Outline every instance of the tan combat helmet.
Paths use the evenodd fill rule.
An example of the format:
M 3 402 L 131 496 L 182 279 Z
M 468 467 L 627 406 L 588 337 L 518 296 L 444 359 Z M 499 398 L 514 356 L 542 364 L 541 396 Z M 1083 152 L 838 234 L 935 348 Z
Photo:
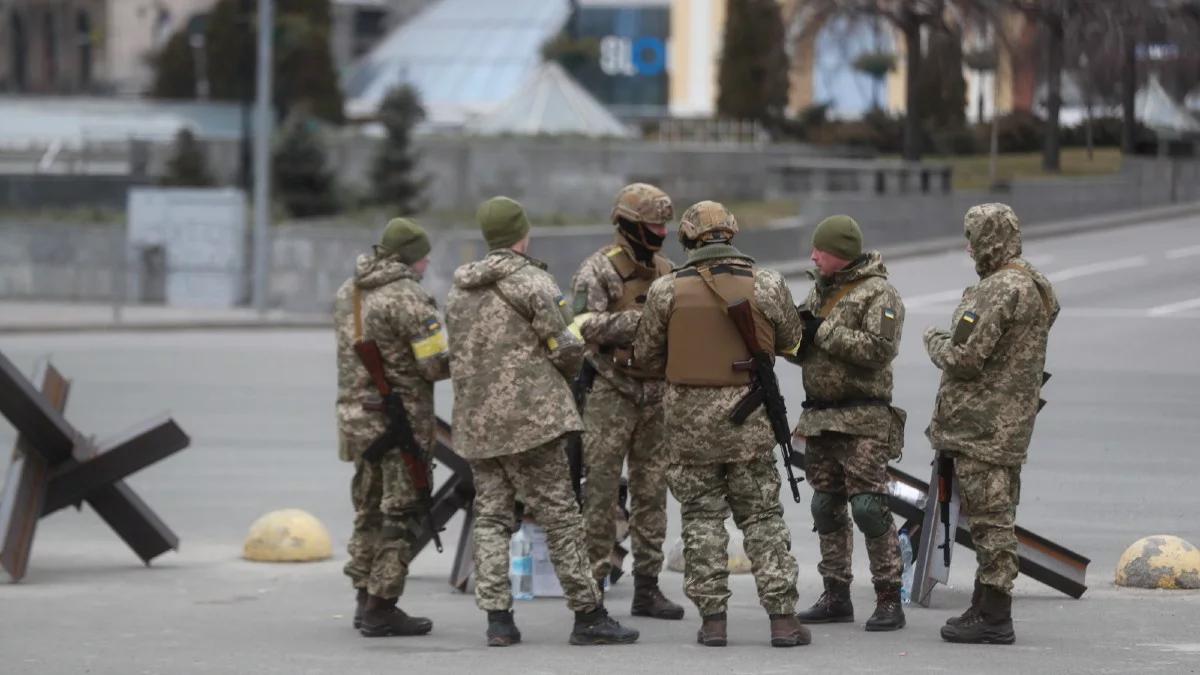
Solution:
M 722 204 L 712 201 L 703 201 L 693 205 L 686 210 L 680 220 L 679 237 L 681 243 L 686 247 L 718 240 L 729 241 L 738 233 L 739 229 L 734 215 Z
M 611 216 L 611 222 L 616 225 L 619 217 L 634 223 L 655 224 L 665 224 L 673 218 L 673 207 L 670 197 L 660 188 L 644 183 L 633 183 L 622 188 L 617 194 Z

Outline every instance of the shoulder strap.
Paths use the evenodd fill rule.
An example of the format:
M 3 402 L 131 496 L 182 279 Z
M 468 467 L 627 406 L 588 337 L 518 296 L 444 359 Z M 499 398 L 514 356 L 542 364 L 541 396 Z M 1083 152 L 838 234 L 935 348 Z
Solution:
M 1038 293 L 1047 316 L 1051 314 L 1051 304 L 1050 300 L 1042 288 L 1036 281 L 1031 272 L 1026 268 L 1013 262 L 1009 262 L 998 269 L 1001 270 L 1013 270 L 1021 273 L 1030 279 Z
M 863 277 L 847 283 L 831 296 L 823 302 L 820 308 L 819 315 L 822 318 L 827 318 L 835 306 L 852 290 L 866 281 L 871 277 Z
M 491 285 L 488 289 L 494 292 L 496 296 L 520 316 L 528 322 L 532 323 L 532 317 L 528 315 L 515 305 L 512 301 L 500 288 L 498 282 Z
M 362 312 L 362 303 L 361 290 L 356 284 L 353 288 L 353 304 L 354 326 L 355 342 L 361 342 L 363 337 Z

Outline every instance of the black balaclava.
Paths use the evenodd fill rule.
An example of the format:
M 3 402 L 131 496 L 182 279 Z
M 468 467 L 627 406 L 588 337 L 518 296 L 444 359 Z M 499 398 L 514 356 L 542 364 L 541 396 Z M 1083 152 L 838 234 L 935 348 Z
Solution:
M 647 266 L 652 262 L 654 254 L 660 250 L 664 242 L 665 236 L 658 235 L 642 224 L 618 217 L 618 227 L 633 250 L 636 259 Z

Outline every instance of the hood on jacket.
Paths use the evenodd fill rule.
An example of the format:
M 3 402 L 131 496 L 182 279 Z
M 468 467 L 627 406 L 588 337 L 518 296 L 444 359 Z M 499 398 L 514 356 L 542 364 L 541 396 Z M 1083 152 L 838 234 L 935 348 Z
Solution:
M 400 279 L 409 279 L 420 281 L 420 276 L 407 264 L 401 262 L 398 256 L 389 254 L 364 254 L 359 256 L 356 262 L 355 279 L 355 285 L 364 289 L 373 289 L 393 282 Z
M 864 278 L 875 277 L 887 278 L 887 270 L 883 263 L 881 254 L 877 251 L 868 251 L 861 255 L 847 267 L 834 274 L 832 278 L 826 279 L 816 270 L 809 270 L 809 275 L 814 281 L 818 287 L 823 289 L 833 286 L 841 286 Z
M 972 248 L 976 272 L 982 278 L 994 272 L 1005 264 L 1019 257 L 1022 251 L 1019 223 L 1016 215 L 1009 206 L 999 203 L 989 203 L 972 207 L 966 214 L 964 220 L 965 235 Z
M 490 285 L 514 273 L 527 265 L 532 265 L 543 267 L 538 261 L 510 250 L 502 249 L 492 251 L 482 260 L 466 264 L 457 269 L 453 277 L 453 282 L 456 287 L 467 289 Z

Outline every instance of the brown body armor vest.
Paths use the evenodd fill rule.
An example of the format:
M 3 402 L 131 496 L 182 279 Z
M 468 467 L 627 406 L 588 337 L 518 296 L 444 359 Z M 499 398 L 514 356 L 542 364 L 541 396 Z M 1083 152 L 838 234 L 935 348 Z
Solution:
M 620 297 L 609 307 L 609 311 L 618 312 L 633 309 L 641 309 L 645 304 L 647 292 L 654 280 L 671 272 L 672 264 L 665 258 L 656 254 L 653 259 L 653 268 L 645 266 L 636 261 L 625 248 L 615 244 L 605 253 L 622 281 L 622 291 Z M 660 377 L 656 374 L 633 366 L 632 351 L 629 347 L 601 348 L 591 344 L 592 351 L 611 358 L 616 370 L 630 376 L 641 379 Z
M 674 302 L 668 322 L 668 340 L 666 377 L 669 383 L 696 386 L 741 386 L 750 384 L 750 373 L 746 370 L 734 370 L 733 363 L 750 359 L 750 354 L 726 310 L 728 304 L 744 299 L 751 300 L 759 345 L 769 353 L 774 353 L 774 326 L 754 304 L 754 270 L 747 267 L 723 264 L 701 268 L 687 268 L 675 273 Z M 702 270 L 711 274 L 712 288 L 702 275 Z

